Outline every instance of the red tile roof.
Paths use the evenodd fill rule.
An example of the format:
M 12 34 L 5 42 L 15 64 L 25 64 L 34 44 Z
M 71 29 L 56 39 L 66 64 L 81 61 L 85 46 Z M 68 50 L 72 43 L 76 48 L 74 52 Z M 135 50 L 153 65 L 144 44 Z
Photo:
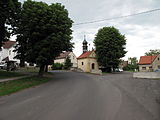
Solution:
M 148 64 L 152 64 L 155 59 L 157 56 L 141 56 L 140 59 L 139 64 L 143 65 Z
M 8 42 L 4 42 L 3 47 L 3 48 L 8 49 L 12 47 L 16 42 L 17 41 L 6 41 Z
M 57 57 L 56 58 L 56 59 L 60 59 L 68 57 L 68 55 L 72 52 L 63 52 Z
M 86 52 L 81 54 L 77 59 L 86 58 L 92 53 L 92 51 L 88 51 Z

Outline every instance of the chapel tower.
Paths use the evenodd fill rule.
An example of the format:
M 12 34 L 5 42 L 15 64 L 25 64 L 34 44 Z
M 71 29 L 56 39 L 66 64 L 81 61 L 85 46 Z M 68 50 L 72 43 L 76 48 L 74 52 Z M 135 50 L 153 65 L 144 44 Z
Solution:
M 88 44 L 87 46 L 88 42 L 86 41 L 86 37 L 84 35 L 84 40 L 82 44 L 83 44 L 82 49 L 83 49 L 83 53 L 87 52 L 88 50 Z

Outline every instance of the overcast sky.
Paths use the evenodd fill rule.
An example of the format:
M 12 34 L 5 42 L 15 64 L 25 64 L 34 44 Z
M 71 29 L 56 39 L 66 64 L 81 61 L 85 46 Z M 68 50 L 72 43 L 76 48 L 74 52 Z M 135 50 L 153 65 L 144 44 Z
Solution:
M 82 52 L 82 44 L 84 37 L 85 34 L 86 36 L 86 40 L 91 44 L 90 49 L 93 47 L 93 41 L 98 30 L 99 29 L 106 26 L 113 26 L 120 30 L 120 32 L 126 36 L 127 41 L 126 50 L 128 51 L 125 58 L 123 59 L 127 59 L 129 57 L 136 57 L 138 58 L 151 49 L 160 49 L 160 11 L 155 12 L 126 18 L 113 20 L 90 24 L 81 25 L 72 27 L 73 33 L 73 41 L 75 44 L 74 52 L 78 57 Z M 48 3 L 48 4 L 57 2 L 63 4 L 69 12 L 69 17 L 73 20 L 75 24 L 78 23 L 97 20 L 101 19 L 105 19 L 115 17 L 126 15 L 153 9 L 160 8 L 160 0 L 35 0 L 38 1 L 42 1 Z M 23 1 L 25 0 L 21 0 L 19 1 Z

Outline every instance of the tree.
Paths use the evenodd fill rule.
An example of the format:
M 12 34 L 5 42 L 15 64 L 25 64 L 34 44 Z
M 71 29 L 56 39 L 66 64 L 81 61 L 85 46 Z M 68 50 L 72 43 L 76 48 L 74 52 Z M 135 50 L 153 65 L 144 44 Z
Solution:
M 21 7 L 21 3 L 19 2 L 17 1 L 19 0 L 1 0 L 0 3 L 0 49 L 3 43 L 4 42 L 8 40 L 9 40 L 10 35 L 14 35 L 15 29 L 16 29 L 15 27 L 17 22 L 17 18 L 18 18 Z
M 128 71 L 136 71 L 134 70 L 138 69 L 138 63 L 137 65 L 138 61 L 136 57 L 130 58 L 132 57 L 128 58 L 128 65 L 123 68 L 123 70 Z
M 94 42 L 96 48 L 96 52 L 97 58 L 99 65 L 105 68 L 108 68 L 110 72 L 112 67 L 113 69 L 113 70 L 118 67 L 118 66 L 120 62 L 120 58 L 124 57 L 126 52 L 125 49 L 126 41 L 125 36 L 120 33 L 119 30 L 113 27 L 104 27 L 100 29 L 96 35 Z
M 64 69 L 70 69 L 71 68 L 73 64 L 72 64 L 70 59 L 71 58 L 67 57 L 64 65 Z
M 160 54 L 160 50 L 158 49 L 154 49 L 156 50 L 150 50 L 144 54 L 146 55 L 144 56 L 150 56 L 159 55 Z
M 24 56 L 24 59 L 28 62 L 39 64 L 37 65 L 40 66 L 39 75 L 43 75 L 44 69 L 46 65 L 51 64 L 54 59 L 63 51 L 66 51 L 72 49 L 73 45 L 71 42 L 72 36 L 71 38 L 72 31 L 71 29 L 73 21 L 68 17 L 68 12 L 63 5 L 57 3 L 49 5 L 43 2 L 38 2 L 30 0 L 28 0 L 24 2 L 21 13 L 21 18 L 19 22 L 17 35 L 19 36 L 17 40 L 19 42 L 19 46 L 17 49 L 17 51 L 22 59 Z M 22 53 L 25 55 L 22 57 Z
M 135 57 L 132 58 L 131 56 L 129 59 L 128 57 L 128 61 L 129 63 L 128 64 L 136 65 L 138 62 L 137 58 Z

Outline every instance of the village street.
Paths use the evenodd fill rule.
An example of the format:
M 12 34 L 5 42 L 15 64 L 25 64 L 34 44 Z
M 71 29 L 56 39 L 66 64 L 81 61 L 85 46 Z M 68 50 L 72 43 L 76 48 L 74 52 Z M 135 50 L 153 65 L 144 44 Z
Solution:
M 12 95 L 0 97 L 0 120 L 160 120 L 160 104 L 158 100 L 160 96 L 160 80 L 136 79 L 132 78 L 132 73 L 126 72 L 122 73 L 99 75 L 94 75 L 85 73 L 67 72 L 55 72 L 53 76 L 53 80 L 52 80 L 45 84 L 32 88 L 27 89 L 13 94 Z

